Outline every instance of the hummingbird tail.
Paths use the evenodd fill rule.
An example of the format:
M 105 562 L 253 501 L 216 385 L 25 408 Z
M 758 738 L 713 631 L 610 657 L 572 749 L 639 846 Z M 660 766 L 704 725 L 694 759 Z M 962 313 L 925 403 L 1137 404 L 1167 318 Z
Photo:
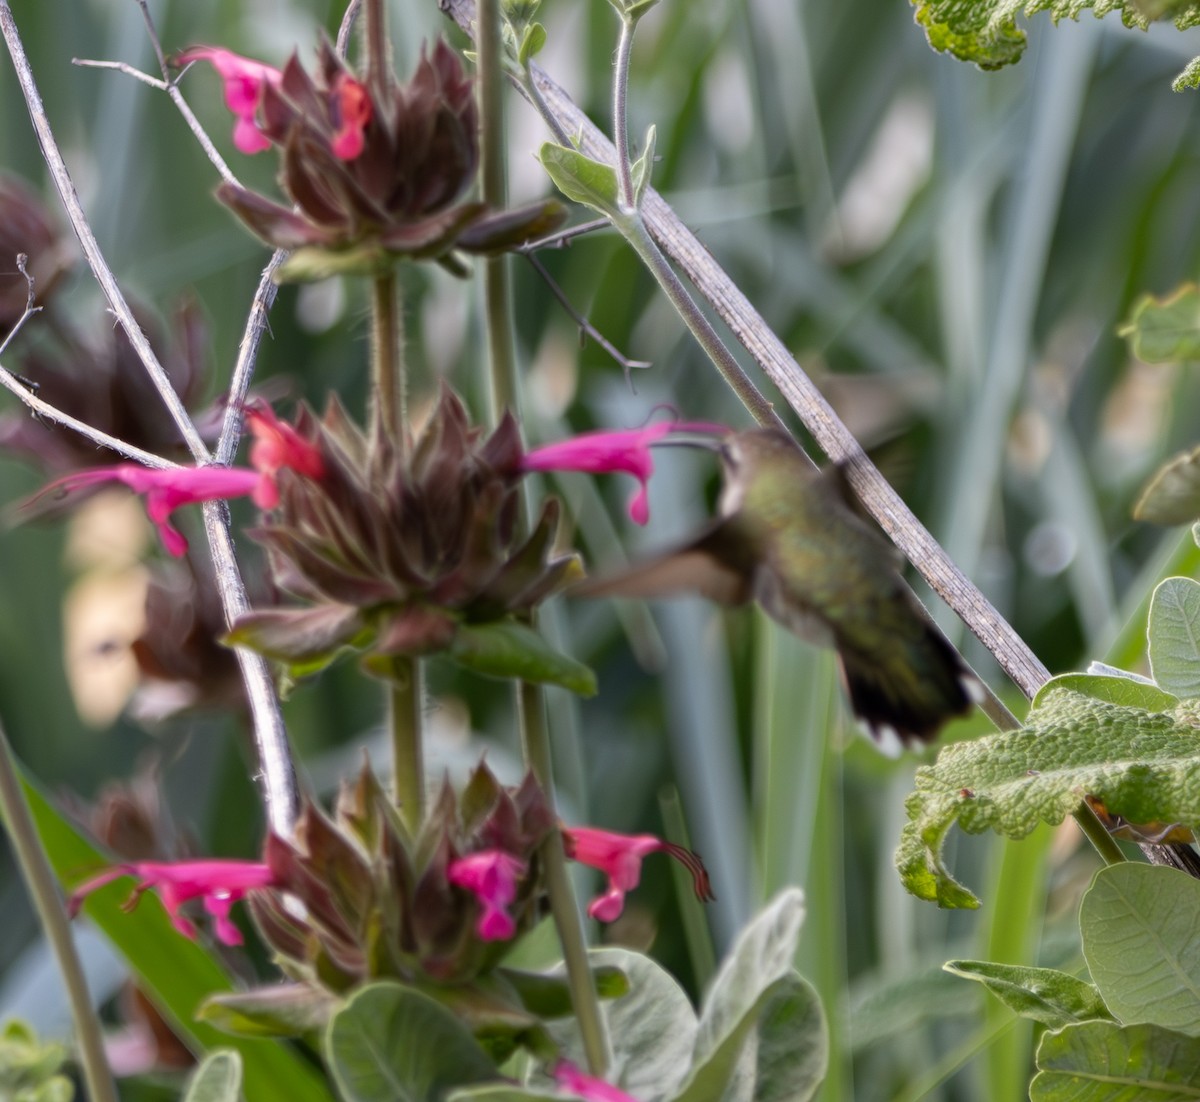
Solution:
M 899 741 L 906 746 L 919 746 L 933 741 L 942 725 L 952 717 L 967 713 L 976 701 L 975 678 L 951 644 L 932 625 L 923 624 L 923 634 L 894 645 L 886 654 L 866 654 L 844 647 L 839 648 L 844 683 L 855 715 L 866 725 L 873 738 L 882 745 Z

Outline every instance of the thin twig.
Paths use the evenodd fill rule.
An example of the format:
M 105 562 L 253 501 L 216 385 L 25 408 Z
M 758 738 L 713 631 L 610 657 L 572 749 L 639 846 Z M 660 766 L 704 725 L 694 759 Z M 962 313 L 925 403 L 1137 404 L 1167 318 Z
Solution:
M 239 444 L 242 426 L 242 408 L 252 381 L 261 339 L 267 328 L 267 316 L 278 292 L 278 286 L 272 277 L 289 254 L 284 250 L 277 250 L 272 256 L 262 274 L 252 302 L 239 346 L 238 357 L 233 370 L 222 426 L 215 451 L 215 462 L 226 465 L 231 462 Z
M 25 280 L 27 287 L 27 297 L 24 310 L 0 345 L 0 356 L 3 354 L 28 320 L 35 314 L 41 311 L 41 307 L 36 306 L 36 296 L 34 279 L 27 269 L 28 255 L 24 253 L 18 253 L 15 258 L 15 264 L 18 272 Z
M 124 329 L 132 347 L 144 366 L 187 446 L 199 465 L 209 461 L 209 452 L 166 373 L 137 322 L 96 240 L 54 136 L 14 19 L 7 0 L 0 0 L 0 31 L 3 35 L 46 163 L 88 263 L 114 314 Z
M 601 229 L 610 228 L 611 224 L 607 218 L 596 218 L 561 230 L 542 238 L 527 242 L 513 250 L 526 256 L 546 248 L 563 248 L 570 244 L 575 238 Z
M 362 4 L 362 0 L 351 0 L 343 16 L 336 39 L 335 48 L 337 52 L 342 58 L 346 57 L 352 32 Z
M 631 369 L 648 369 L 653 365 L 649 362 L 631 359 L 622 353 L 597 330 L 587 317 L 575 308 L 567 295 L 536 256 L 532 253 L 527 253 L 526 258 L 564 309 L 571 317 L 582 332 L 608 353 L 611 358 L 623 368 L 627 382 L 631 382 Z
M 120 72 L 144 83 L 160 91 L 167 91 L 169 85 L 168 81 L 151 75 L 125 62 L 73 57 L 70 63 L 76 67 L 109 70 Z

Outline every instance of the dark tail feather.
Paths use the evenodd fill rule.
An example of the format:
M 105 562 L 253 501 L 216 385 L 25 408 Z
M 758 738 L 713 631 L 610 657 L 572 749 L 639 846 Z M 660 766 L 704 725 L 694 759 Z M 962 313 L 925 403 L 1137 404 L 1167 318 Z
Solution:
M 916 746 L 933 741 L 943 724 L 953 717 L 967 713 L 977 700 L 972 688 L 978 683 L 957 652 L 931 624 L 920 638 L 900 643 L 889 653 L 864 655 L 845 648 L 839 648 L 844 683 L 855 715 L 865 724 L 876 741 L 885 744 L 897 738 L 905 745 Z

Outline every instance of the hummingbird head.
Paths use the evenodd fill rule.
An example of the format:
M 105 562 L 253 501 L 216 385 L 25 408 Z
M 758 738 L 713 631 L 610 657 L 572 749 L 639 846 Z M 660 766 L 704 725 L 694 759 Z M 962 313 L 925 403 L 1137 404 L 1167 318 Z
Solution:
M 745 502 L 746 496 L 766 474 L 774 470 L 788 471 L 799 463 L 807 466 L 806 456 L 786 433 L 774 428 L 761 428 L 729 434 L 717 450 L 722 469 L 723 485 L 718 504 L 720 515 L 728 516 L 740 510 Z

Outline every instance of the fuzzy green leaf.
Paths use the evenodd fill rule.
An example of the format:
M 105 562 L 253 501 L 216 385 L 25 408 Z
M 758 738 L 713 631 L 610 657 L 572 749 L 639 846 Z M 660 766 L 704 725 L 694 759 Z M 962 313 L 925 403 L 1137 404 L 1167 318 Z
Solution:
M 1097 18 L 1116 11 L 1126 26 L 1145 29 L 1155 16 L 1170 17 L 1180 29 L 1200 24 L 1200 3 L 1190 2 L 1172 4 L 1170 11 L 1148 12 L 1146 0 L 913 0 L 915 20 L 925 31 L 930 44 L 936 50 L 950 53 L 961 60 L 972 62 L 987 70 L 1018 62 L 1026 47 L 1026 33 L 1017 23 L 1017 16 L 1048 12 L 1055 23 L 1064 18 L 1078 19 L 1081 14 L 1090 10 Z
M 278 984 L 249 990 L 224 993 L 213 996 L 201 1005 L 196 1017 L 228 1033 L 240 1036 L 264 1036 L 297 1037 L 324 1029 L 339 1000 L 320 989 L 302 984 Z
M 1098 798 L 1110 814 L 1135 824 L 1168 823 L 1190 827 L 1200 826 L 1200 718 L 1192 701 L 1158 711 L 1109 703 L 1058 685 L 1041 697 L 1024 728 L 946 747 L 934 765 L 919 769 L 906 806 L 908 817 L 895 858 L 903 882 L 911 893 L 945 907 L 976 907 L 979 901 L 953 878 L 942 862 L 941 850 L 947 833 L 955 823 L 970 834 L 993 830 L 1009 838 L 1023 838 L 1041 822 L 1057 824 L 1077 807 L 1084 793 Z
M 1178 454 L 1160 468 L 1143 489 L 1132 511 L 1134 519 L 1167 526 L 1190 523 L 1200 517 L 1200 449 L 1192 449 Z
M 1039 1046 L 1036 1060 L 1039 1070 L 1032 1081 L 1030 1091 L 1031 1102 L 1173 1102 L 1200 1097 L 1200 1040 L 1152 1025 L 1123 1026 L 1094 1020 L 1045 1034 Z
M 703 1003 L 691 1074 L 685 1089 L 675 1096 L 678 1102 L 715 1102 L 730 1096 L 726 1093 L 732 1082 L 747 1080 L 754 1085 L 748 1096 L 759 1102 L 801 1101 L 813 1097 L 825 1075 L 828 1057 L 828 1035 L 819 1000 L 811 987 L 791 970 L 805 911 L 802 892 L 794 888 L 782 892 L 745 928 L 717 974 Z
M 1184 699 L 1200 696 L 1200 583 L 1188 578 L 1174 577 L 1166 579 L 1157 586 L 1152 597 L 1148 623 L 1148 652 L 1155 681 L 1165 689 Z
M 1093 673 L 1071 673 L 1060 675 L 1048 681 L 1040 688 L 1033 701 L 1035 707 L 1043 703 L 1049 693 L 1059 688 L 1066 688 L 1099 701 L 1154 712 L 1168 711 L 1179 703 L 1178 697 L 1156 685 L 1153 681 L 1120 671 L 1114 671 L 1113 675 Z
M 951 960 L 943 968 L 951 974 L 980 982 L 1014 1012 L 1054 1029 L 1089 1020 L 1111 1020 L 1112 1016 L 1094 985 L 1055 969 L 1010 965 L 983 961 Z
M 1116 1018 L 1125 1023 L 1149 1023 L 1200 1038 L 1200 928 L 1195 921 L 1200 909 L 1200 882 L 1179 870 L 1142 864 L 1128 863 L 1100 869 L 1080 906 L 1080 924 L 1085 958 L 1097 987 Z
M 594 160 L 574 149 L 552 143 L 544 143 L 539 152 L 539 159 L 555 184 L 563 194 L 574 201 L 592 208 L 610 218 L 618 217 L 619 188 L 615 170 L 610 166 Z
M 517 55 L 518 64 L 523 68 L 527 68 L 529 63 L 543 48 L 547 39 L 547 33 L 543 24 L 535 22 L 526 26 L 522 35 Z
M 452 1088 L 499 1078 L 498 1070 L 469 1032 L 455 1016 L 432 998 L 396 983 L 380 982 L 358 989 L 330 1022 L 325 1041 L 325 1057 L 344 1102 L 441 1102 Z
M 1128 318 L 1118 329 L 1118 335 L 1127 339 L 1131 352 L 1140 360 L 1150 363 L 1173 363 L 1200 359 L 1200 287 L 1193 281 L 1182 285 L 1162 299 L 1149 294 L 1141 295 L 1133 305 Z
M 191 1076 L 182 1102 L 237 1102 L 241 1098 L 242 1060 L 238 1052 L 228 1049 L 219 1049 L 209 1054 Z
M 448 652 L 457 663 L 475 672 L 498 678 L 514 678 L 530 682 L 556 684 L 583 696 L 594 696 L 597 690 L 595 675 L 587 666 L 555 650 L 535 631 L 514 621 L 499 621 L 489 624 L 460 625 Z

